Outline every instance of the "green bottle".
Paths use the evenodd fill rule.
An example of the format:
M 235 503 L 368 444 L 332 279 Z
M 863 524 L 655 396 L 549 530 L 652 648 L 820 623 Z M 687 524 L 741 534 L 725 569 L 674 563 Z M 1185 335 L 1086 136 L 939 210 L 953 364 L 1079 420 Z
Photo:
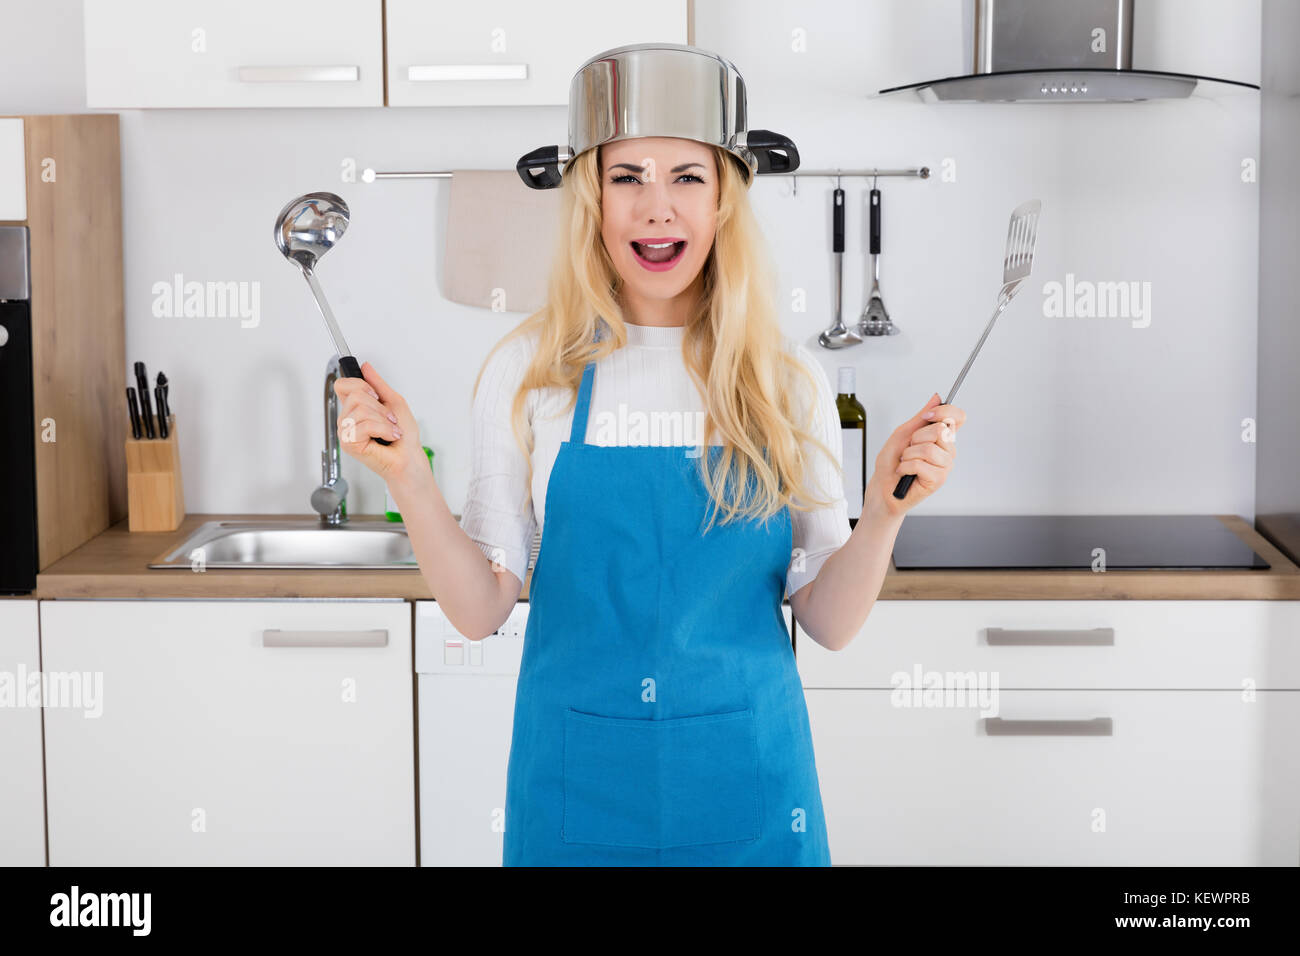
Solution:
M 835 397 L 841 425 L 843 482 L 850 527 L 854 528 L 861 514 L 867 478 L 866 473 L 866 433 L 867 417 L 865 409 L 855 396 L 855 368 L 842 366 L 838 371 L 838 382 L 839 394 Z
M 398 522 L 402 521 L 402 517 L 396 509 L 396 504 L 386 486 L 386 517 L 388 521 L 394 522 Z M 433 466 L 434 451 L 427 446 L 421 445 L 428 459 L 431 471 Z

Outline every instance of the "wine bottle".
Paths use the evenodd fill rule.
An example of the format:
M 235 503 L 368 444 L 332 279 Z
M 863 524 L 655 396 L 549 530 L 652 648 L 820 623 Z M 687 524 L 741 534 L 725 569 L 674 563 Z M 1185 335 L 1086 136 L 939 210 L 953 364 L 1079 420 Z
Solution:
M 855 369 L 851 367 L 840 367 L 838 371 L 838 393 L 836 400 L 841 426 L 844 493 L 847 505 L 850 527 L 854 528 L 861 514 L 866 482 L 866 411 L 855 395 Z

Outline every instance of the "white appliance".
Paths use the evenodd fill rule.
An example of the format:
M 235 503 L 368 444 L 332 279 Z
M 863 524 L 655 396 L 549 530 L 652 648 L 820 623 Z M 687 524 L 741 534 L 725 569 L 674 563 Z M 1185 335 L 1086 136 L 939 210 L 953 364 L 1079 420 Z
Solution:
M 415 645 L 418 709 L 418 773 L 420 866 L 500 866 L 502 861 L 507 764 L 512 733 L 515 692 L 527 623 L 528 603 L 519 602 L 501 629 L 479 642 L 461 636 L 434 601 L 416 601 Z M 793 618 L 788 603 L 781 608 L 788 628 Z
M 479 642 L 460 635 L 435 601 L 420 601 L 416 603 L 415 646 L 418 705 L 418 771 L 421 866 L 501 866 L 502 859 L 507 764 L 512 733 L 515 692 L 529 605 L 519 602 L 501 629 Z

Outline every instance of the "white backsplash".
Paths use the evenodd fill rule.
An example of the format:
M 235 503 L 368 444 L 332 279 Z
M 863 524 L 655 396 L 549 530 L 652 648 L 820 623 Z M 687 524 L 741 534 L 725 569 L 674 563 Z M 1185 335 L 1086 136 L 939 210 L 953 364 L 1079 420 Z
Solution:
M 961 73 L 969 68 L 969 5 L 945 0 L 816 3 L 797 8 L 770 0 L 698 0 L 695 43 L 733 59 L 748 82 L 750 125 L 784 132 L 798 144 L 805 168 L 932 167 L 930 181 L 883 179 L 882 290 L 901 335 L 835 354 L 816 348 L 816 335 L 832 321 L 829 180 L 762 179 L 751 193 L 780 270 L 785 330 L 815 348 L 828 372 L 852 363 L 867 413 L 869 464 L 890 432 L 938 391 L 944 397 L 996 303 L 1008 212 L 1026 197 L 1044 201 L 1034 277 L 992 332 L 956 401 L 968 414 L 951 480 L 922 510 L 927 513 L 1236 513 L 1253 519 L 1254 445 L 1241 440 L 1242 420 L 1255 416 L 1258 241 L 1258 186 L 1241 181 L 1242 161 L 1259 155 L 1259 94 L 1133 104 L 927 106 L 910 97 L 869 99 L 876 89 Z M 565 109 L 545 108 L 170 110 L 122 112 L 127 359 L 167 373 L 180 426 L 188 512 L 309 512 L 323 445 L 322 393 L 330 342 L 304 282 L 274 248 L 271 222 L 286 200 L 325 188 L 342 194 L 353 211 L 349 235 L 317 273 L 353 351 L 405 395 L 424 425 L 421 441 L 436 450 L 435 474 L 453 512 L 461 512 L 469 478 L 471 386 L 487 350 L 523 316 L 449 304 L 438 292 L 449 181 L 342 182 L 343 162 L 383 169 L 512 168 L 520 154 L 565 138 Z M 1135 29 L 1134 66 L 1259 82 L 1259 0 L 1144 0 Z M 0 113 L 85 112 L 79 1 L 32 4 L 3 0 L 4 22 L 15 25 L 0 66 Z M 155 317 L 153 286 L 178 274 L 187 281 L 259 283 L 260 319 Z M 1044 317 L 1044 283 L 1149 282 L 1150 324 L 1124 318 Z M 867 294 L 865 179 L 846 179 L 845 316 L 856 321 Z M 345 456 L 351 513 L 383 513 L 385 488 L 379 479 Z

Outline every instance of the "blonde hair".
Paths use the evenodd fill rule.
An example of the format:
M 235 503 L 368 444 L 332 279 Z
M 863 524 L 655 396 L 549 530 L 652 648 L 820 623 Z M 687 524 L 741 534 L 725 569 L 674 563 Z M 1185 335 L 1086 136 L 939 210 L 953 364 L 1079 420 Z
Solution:
M 810 372 L 785 345 L 777 320 L 774 269 L 753 212 L 739 163 L 726 150 L 713 146 L 719 186 L 715 241 L 702 270 L 703 288 L 697 308 L 686 325 L 682 349 L 685 366 L 706 400 L 704 446 L 720 435 L 722 447 L 711 469 L 709 453 L 699 455 L 701 478 L 724 524 L 738 517 L 766 520 L 786 506 L 805 511 L 833 503 L 810 495 L 806 483 L 810 470 L 800 442 L 810 441 L 834 462 L 832 451 L 803 426 L 787 385 L 800 376 L 806 388 L 804 410 L 815 410 L 816 384 Z M 515 439 L 529 461 L 527 488 L 531 502 L 533 436 L 524 412 L 528 389 L 555 387 L 570 390 L 573 407 L 586 362 L 597 361 L 626 344 L 627 335 L 617 293 L 622 281 L 602 241 L 600 147 L 580 153 L 565 171 L 554 261 L 549 275 L 547 303 L 512 330 L 489 353 L 488 357 L 515 337 L 539 333 L 538 347 L 512 400 L 511 418 Z M 611 331 L 598 343 L 593 341 L 602 316 Z M 488 359 L 473 384 L 476 392 Z

